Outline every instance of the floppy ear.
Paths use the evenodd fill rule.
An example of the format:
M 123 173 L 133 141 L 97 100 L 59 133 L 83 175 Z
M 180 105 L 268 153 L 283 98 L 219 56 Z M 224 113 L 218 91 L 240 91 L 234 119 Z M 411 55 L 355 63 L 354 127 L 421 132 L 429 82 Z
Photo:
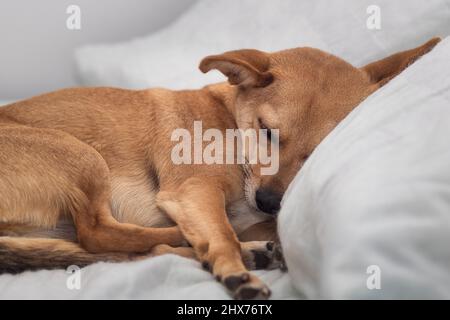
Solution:
M 202 72 L 205 73 L 215 68 L 227 76 L 230 84 L 235 85 L 239 85 L 243 87 L 264 87 L 270 84 L 273 80 L 273 75 L 268 71 L 270 63 L 269 55 L 266 53 L 261 51 L 249 49 L 242 49 L 244 50 L 231 51 L 218 55 L 208 56 L 202 60 L 199 67 Z
M 378 61 L 368 64 L 361 69 L 368 74 L 372 82 L 380 87 L 384 85 L 400 73 L 419 58 L 423 55 L 427 53 L 435 47 L 435 45 L 441 41 L 440 37 L 435 37 L 419 47 L 409 50 L 397 53 Z

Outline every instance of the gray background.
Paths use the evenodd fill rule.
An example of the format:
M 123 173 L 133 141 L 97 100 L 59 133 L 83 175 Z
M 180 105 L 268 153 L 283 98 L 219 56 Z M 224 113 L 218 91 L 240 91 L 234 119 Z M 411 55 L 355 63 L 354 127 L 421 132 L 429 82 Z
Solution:
M 168 24 L 195 2 L 194 0 L 41 0 L 0 0 L 0 100 L 12 100 L 26 97 L 48 91 L 76 85 L 76 78 L 74 70 L 73 57 L 74 48 L 86 43 L 108 43 L 126 40 L 135 37 L 144 36 Z M 82 30 L 69 31 L 66 26 L 66 21 L 69 16 L 66 12 L 67 7 L 73 4 L 81 7 Z

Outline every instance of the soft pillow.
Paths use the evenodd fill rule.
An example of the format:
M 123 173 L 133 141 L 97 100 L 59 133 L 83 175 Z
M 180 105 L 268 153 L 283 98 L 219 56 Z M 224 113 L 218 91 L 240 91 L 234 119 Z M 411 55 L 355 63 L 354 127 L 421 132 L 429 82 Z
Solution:
M 393 52 L 412 47 L 436 35 L 448 35 L 450 28 L 450 0 L 418 0 L 400 1 L 380 0 L 375 3 L 381 8 L 381 30 L 369 30 L 366 25 L 366 21 L 370 15 L 366 11 L 368 7 L 373 4 L 373 0 L 341 0 L 337 1 L 321 0 L 310 1 L 288 0 L 279 1 L 267 0 L 242 0 L 238 1 L 220 0 L 209 1 L 200 0 L 178 20 L 170 26 L 147 37 L 112 45 L 94 45 L 81 48 L 76 53 L 77 69 L 82 85 L 106 85 L 133 88 L 162 87 L 178 89 L 197 88 L 209 83 L 225 80 L 217 71 L 204 75 L 197 69 L 200 60 L 205 56 L 235 49 L 250 48 L 272 51 L 301 46 L 317 47 L 337 55 L 356 65 L 360 65 Z
M 316 149 L 287 191 L 279 220 L 279 230 L 289 270 L 295 286 L 310 298 L 450 298 L 450 38 L 446 38 L 431 51 L 367 99 L 348 116 Z M 376 289 L 378 278 L 381 289 Z

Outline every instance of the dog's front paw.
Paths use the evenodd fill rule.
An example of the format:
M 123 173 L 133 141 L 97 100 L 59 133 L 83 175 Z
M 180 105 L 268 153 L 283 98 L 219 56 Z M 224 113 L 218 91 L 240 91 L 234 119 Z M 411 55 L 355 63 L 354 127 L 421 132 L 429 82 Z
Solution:
M 289 271 L 288 270 L 284 257 L 281 245 L 279 242 L 275 244 L 274 253 L 274 260 L 278 262 L 278 267 L 281 271 L 285 272 Z
M 228 290 L 232 292 L 234 298 L 238 300 L 264 300 L 269 298 L 271 294 L 270 289 L 258 278 L 247 272 L 241 272 L 243 273 L 231 274 L 226 276 L 220 279 Z
M 248 242 L 241 242 L 242 256 L 244 263 L 249 270 L 253 270 L 266 269 L 270 270 L 278 268 L 283 269 L 281 268 L 285 265 L 281 249 L 281 246 L 271 241 L 252 241 Z

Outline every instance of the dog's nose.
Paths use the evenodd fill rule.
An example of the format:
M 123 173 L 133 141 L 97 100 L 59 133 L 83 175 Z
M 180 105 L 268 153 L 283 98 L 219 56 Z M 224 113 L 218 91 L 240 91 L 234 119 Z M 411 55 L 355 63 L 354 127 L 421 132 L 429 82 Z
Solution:
M 266 213 L 273 215 L 277 214 L 280 209 L 280 205 L 282 197 L 278 194 L 271 191 L 272 190 L 264 189 L 258 189 L 256 192 L 255 198 L 258 209 Z

